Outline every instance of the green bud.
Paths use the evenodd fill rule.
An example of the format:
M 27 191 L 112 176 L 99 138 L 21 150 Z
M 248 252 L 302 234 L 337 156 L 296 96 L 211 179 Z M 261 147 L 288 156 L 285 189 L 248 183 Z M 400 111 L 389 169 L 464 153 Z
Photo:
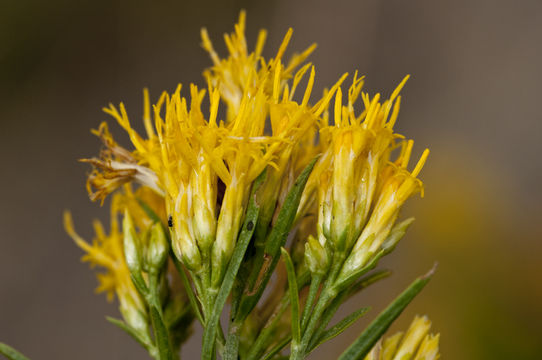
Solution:
M 430 320 L 426 316 L 420 317 L 421 316 L 416 316 L 403 338 L 396 353 L 395 354 L 394 359 L 402 359 L 409 360 L 414 359 L 415 354 L 421 343 L 430 330 L 431 324 Z
M 147 251 L 147 262 L 150 271 L 159 271 L 164 265 L 167 259 L 168 255 L 169 247 L 167 239 L 161 224 L 157 223 L 152 226 L 151 231 L 150 239 Z
M 328 269 L 329 263 L 329 257 L 326 250 L 319 242 L 316 238 L 311 235 L 310 234 L 305 245 L 305 261 L 311 273 L 316 274 L 321 274 L 325 273 Z
M 141 336 L 146 339 L 150 341 L 147 314 L 144 312 L 142 312 L 130 297 L 119 297 L 120 303 L 119 309 L 125 322 Z
M 126 209 L 125 212 L 123 222 L 124 246 L 124 254 L 126 261 L 128 267 L 131 273 L 139 273 L 142 267 L 141 262 L 141 242 L 135 230 L 135 227 L 130 215 Z
M 414 222 L 415 218 L 410 218 L 400 223 L 395 225 L 392 229 L 387 237 L 382 244 L 381 247 L 385 254 L 389 254 L 394 249 L 398 242 L 402 239 L 406 232 L 409 226 Z

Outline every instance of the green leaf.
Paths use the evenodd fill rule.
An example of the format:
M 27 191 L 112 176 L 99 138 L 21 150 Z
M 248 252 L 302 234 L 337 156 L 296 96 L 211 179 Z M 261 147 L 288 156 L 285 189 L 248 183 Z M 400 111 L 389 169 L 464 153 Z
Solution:
M 260 280 L 256 282 L 254 289 L 248 289 L 239 306 L 239 319 L 243 320 L 252 310 L 260 299 L 271 276 L 278 262 L 280 249 L 285 243 L 294 221 L 301 197 L 309 176 L 318 158 L 316 156 L 305 168 L 295 181 L 286 198 L 278 215 L 276 223 L 269 235 L 265 245 L 264 262 L 262 266 L 253 268 L 253 274 L 251 274 L 251 278 L 255 277 Z
M 348 298 L 362 290 L 377 282 L 386 278 L 392 275 L 392 271 L 383 269 L 385 270 L 379 270 L 368 275 L 358 280 L 357 282 L 350 286 L 348 290 L 346 290 Z
M 350 346 L 339 358 L 339 360 L 359 360 L 364 358 L 393 322 L 402 312 L 407 306 L 420 292 L 429 281 L 434 272 L 435 267 L 425 275 L 417 279 L 402 293 L 384 310 L 380 314 Z
M 366 314 L 370 309 L 370 307 L 363 307 L 349 315 L 340 321 L 335 325 L 322 333 L 317 341 L 315 346 L 309 349 L 309 352 L 323 343 L 328 341 L 332 339 L 340 334 L 349 327 L 353 324 L 360 318 Z
M 263 357 L 262 356 L 262 360 L 269 360 L 271 359 L 285 347 L 291 340 L 291 336 L 289 334 L 286 338 L 281 341 L 276 345 Z
M 272 229 L 265 247 L 266 254 L 276 258 L 281 247 L 283 246 L 290 231 L 296 215 L 303 191 L 308 180 L 309 176 L 318 158 L 316 156 L 305 168 L 299 176 L 289 192 L 278 215 L 276 224 Z
M 189 280 L 184 270 L 182 265 L 175 257 L 175 255 L 172 255 L 174 259 L 174 264 L 180 276 L 185 289 L 192 309 L 195 315 L 202 325 L 204 324 L 204 320 L 200 309 L 199 304 L 191 285 Z
M 292 340 L 293 346 L 298 345 L 301 339 L 300 321 L 299 314 L 299 305 L 298 288 L 296 278 L 295 270 L 292 261 L 288 252 L 283 246 L 281 250 L 286 266 L 290 297 L 291 311 L 291 322 Z
M 29 360 L 29 359 L 13 348 L 3 343 L 0 343 L 0 354 L 1 354 L 5 356 L 10 360 Z
M 107 321 L 115 325 L 124 331 L 129 335 L 147 350 L 147 351 L 152 352 L 154 348 L 152 344 L 149 343 L 147 339 L 146 339 L 138 332 L 133 328 L 121 320 L 111 317 L 106 317 Z
M 377 272 L 358 280 L 358 282 L 353 285 L 348 289 L 346 289 L 337 296 L 332 301 L 325 310 L 320 322 L 319 327 L 315 332 L 309 344 L 310 351 L 313 351 L 317 346 L 318 339 L 320 339 L 326 328 L 339 308 L 341 304 L 356 293 L 376 282 L 389 276 L 392 272 L 385 270 Z
M 159 357 L 160 360 L 173 360 L 173 354 L 171 348 L 168 331 L 163 321 L 161 316 L 160 311 L 156 306 L 151 305 L 149 310 L 151 317 L 155 339 L 155 344 L 158 349 Z
M 202 348 L 202 360 L 211 360 L 213 357 L 214 345 L 219 323 L 221 313 L 234 284 L 235 279 L 240 266 L 253 234 L 258 217 L 260 206 L 255 199 L 255 193 L 261 184 L 265 175 L 263 172 L 256 180 L 254 184 L 246 214 L 244 223 L 233 252 L 232 257 L 229 263 L 211 313 L 205 325 Z M 237 355 L 235 349 L 227 349 L 226 354 L 236 357 Z M 236 342 L 229 342 L 233 347 Z
M 322 282 L 323 276 L 318 274 L 313 274 L 311 280 L 309 290 L 302 315 L 301 320 L 302 331 L 304 331 L 306 327 L 308 321 L 312 312 L 312 308 L 317 297 L 321 282 Z

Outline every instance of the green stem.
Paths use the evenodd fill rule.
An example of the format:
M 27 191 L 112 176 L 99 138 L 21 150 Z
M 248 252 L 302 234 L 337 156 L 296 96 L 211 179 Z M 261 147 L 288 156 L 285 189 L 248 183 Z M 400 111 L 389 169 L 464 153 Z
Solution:
M 240 338 L 239 334 L 240 326 L 232 324 L 229 330 L 224 352 L 224 360 L 237 360 L 238 358 L 239 346 Z
M 203 326 L 204 321 L 198 302 L 191 285 L 189 280 L 181 264 L 175 257 L 173 254 L 173 260 L 176 268 L 180 276 L 188 297 L 189 301 L 194 312 L 197 318 Z
M 19 352 L 10 346 L 6 344 L 2 343 L 0 343 L 0 354 L 4 355 L 5 356 L 10 360 L 29 360 L 29 359 Z
M 277 327 L 280 323 L 283 315 L 288 308 L 290 301 L 289 296 L 284 296 L 281 301 L 278 305 L 273 313 L 269 318 L 252 346 L 250 351 L 247 357 L 247 360 L 254 360 L 258 358 L 261 354 L 269 345 L 269 340 L 272 336 Z
M 155 272 L 149 272 L 149 290 L 148 295 L 146 298 L 149 307 L 151 318 L 151 322 L 155 339 L 155 345 L 158 349 L 159 357 L 160 360 L 174 360 L 174 352 L 170 340 L 169 332 L 165 323 L 159 297 L 158 280 L 159 274 Z
M 291 341 L 291 337 L 290 335 L 288 336 L 282 340 L 267 353 L 261 360 L 269 360 L 273 358 L 278 353 Z
M 309 343 L 316 329 L 320 319 L 325 310 L 327 306 L 329 301 L 333 299 L 337 294 L 330 288 L 324 287 L 320 296 L 315 306 L 312 314 L 304 332 L 301 341 L 299 345 L 296 349 L 292 349 L 292 354 L 291 359 L 303 359 Z
M 327 277 L 320 295 L 303 333 L 301 342 L 295 354 L 291 354 L 298 357 L 290 357 L 293 359 L 303 359 L 308 349 L 309 344 L 316 330 L 322 316 L 329 302 L 335 298 L 337 294 L 334 284 L 342 266 L 345 256 L 343 252 L 335 252 L 333 261 L 329 276 Z
M 305 331 L 306 326 L 309 318 L 312 312 L 312 309 L 318 293 L 319 288 L 323 278 L 323 275 L 315 274 L 312 278 L 307 298 L 302 315 L 301 324 L 301 328 L 302 332 Z

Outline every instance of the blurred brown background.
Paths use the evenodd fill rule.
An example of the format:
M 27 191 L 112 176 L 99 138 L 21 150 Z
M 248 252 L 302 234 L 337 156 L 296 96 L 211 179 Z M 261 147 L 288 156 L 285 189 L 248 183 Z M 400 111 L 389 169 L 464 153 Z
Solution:
M 141 114 L 141 89 L 146 85 L 156 97 L 162 90 L 173 90 L 178 82 L 203 84 L 200 73 L 211 62 L 199 45 L 199 27 L 206 26 L 223 55 L 222 33 L 232 30 L 241 7 L 248 11 L 248 37 L 253 45 L 258 28 L 269 29 L 267 55 L 275 52 L 289 25 L 296 31 L 290 49 L 303 49 L 315 41 L 320 45 L 311 59 L 317 66 L 317 90 L 334 82 L 342 72 L 358 70 L 367 75 L 366 90 L 389 94 L 406 73 L 412 74 L 404 93 L 398 131 L 416 140 L 417 153 L 430 146 L 431 156 L 421 175 L 426 184 L 426 199 L 411 201 L 404 213 L 418 218 L 407 237 L 383 265 L 395 270 L 395 276 L 351 301 L 349 306 L 374 305 L 372 315 L 314 354 L 312 359 L 331 359 L 356 337 L 366 323 L 414 278 L 439 261 L 438 273 L 393 329 L 406 326 L 415 313 L 427 313 L 441 334 L 443 359 L 540 359 L 542 352 L 542 288 L 540 259 L 541 241 L 542 119 L 540 113 L 542 73 L 542 1 L 529 1 L 375 1 L 201 1 L 197 2 L 105 0 L 83 1 L 0 1 L 0 330 L 0 341 L 9 343 L 34 359 L 146 359 L 146 355 L 124 334 L 105 321 L 104 315 L 117 315 L 116 305 L 93 293 L 96 283 L 93 273 L 80 261 L 81 252 L 62 231 L 61 210 L 71 208 L 79 233 L 91 239 L 91 218 L 106 219 L 108 210 L 88 201 L 84 186 L 86 167 L 75 159 L 97 154 L 100 144 L 88 131 L 108 117 L 99 110 L 108 103 L 124 101 L 133 119 Z M 199 329 L 198 334 L 183 350 L 184 359 L 198 359 Z M 112 126 L 120 140 L 121 129 Z

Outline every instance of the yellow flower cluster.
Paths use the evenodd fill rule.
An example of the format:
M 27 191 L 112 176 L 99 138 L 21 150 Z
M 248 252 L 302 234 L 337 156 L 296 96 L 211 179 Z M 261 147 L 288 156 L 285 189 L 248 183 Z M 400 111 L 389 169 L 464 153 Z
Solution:
M 406 333 L 399 332 L 392 336 L 378 342 L 371 351 L 365 358 L 365 360 L 437 360 L 440 358 L 439 349 L 439 339 L 440 335 L 429 334 L 431 323 L 426 316 L 422 317 L 416 316 Z
M 426 148 L 412 172 L 407 170 L 413 146 L 413 140 L 406 141 L 403 136 L 392 132 L 398 115 L 401 97 L 399 93 L 409 76 L 403 80 L 388 99 L 381 104 L 379 94 L 370 99 L 369 95 L 362 92 L 363 79 L 356 74 L 348 92 L 348 100 L 346 106 L 343 102 L 341 88 L 336 93 L 334 111 L 334 124 L 330 125 L 326 117 L 320 129 L 321 141 L 324 151 L 311 176 L 305 192 L 303 202 L 308 203 L 312 200 L 313 192 L 317 192 L 318 204 L 317 238 L 311 238 L 307 244 L 307 256 L 312 258 L 311 270 L 316 271 L 314 259 L 322 259 L 319 271 L 325 271 L 331 256 L 335 256 L 337 262 L 342 262 L 347 257 L 341 273 L 345 277 L 363 267 L 380 250 L 389 238 L 402 206 L 409 197 L 419 191 L 423 191 L 423 185 L 417 177 L 425 162 L 429 153 Z M 364 110 L 356 114 L 354 106 L 361 94 Z M 399 152 L 398 157 L 392 161 L 392 153 L 397 148 Z M 308 211 L 302 206 L 300 211 Z
M 323 271 L 332 257 L 342 256 L 346 261 L 342 272 L 347 274 L 361 267 L 387 243 L 402 205 L 408 197 L 423 188 L 417 177 L 428 155 L 427 149 L 413 171 L 407 170 L 413 143 L 392 131 L 401 105 L 399 93 L 407 79 L 403 80 L 387 101 L 381 102 L 378 94 L 372 98 L 362 91 L 363 79 L 355 74 L 344 104 L 341 86 L 347 74 L 315 101 L 311 97 L 315 79 L 315 69 L 306 59 L 314 49 L 314 45 L 283 64 L 284 55 L 292 33 L 290 29 L 273 59 L 266 60 L 261 55 L 266 36 L 265 31 L 260 32 L 254 51 L 249 53 L 244 33 L 246 15 L 242 12 L 234 33 L 224 36 L 230 56 L 222 60 L 215 51 L 204 28 L 202 32 L 202 45 L 209 53 L 214 65 L 204 72 L 207 90 L 190 84 L 189 99 L 181 96 L 181 84 L 172 95 L 164 92 L 152 107 L 148 92 L 144 92 L 144 123 L 147 137 L 142 137 L 132 128 L 123 104 L 105 109 L 128 133 L 135 150 L 129 152 L 114 141 L 104 122 L 96 132 L 106 146 L 100 157 L 88 160 L 95 168 L 88 181 L 88 188 L 92 199 L 102 199 L 126 182 L 136 182 L 163 197 L 172 232 L 172 246 L 176 255 L 187 267 L 201 278 L 201 286 L 218 287 L 223 277 L 225 268 L 232 254 L 246 208 L 252 183 L 262 171 L 268 170 L 261 198 L 263 216 L 271 220 L 299 172 L 316 154 L 320 157 L 305 189 L 297 215 L 298 224 L 312 215 L 317 215 L 317 225 L 307 245 L 306 255 L 312 271 Z M 208 115 L 202 110 L 207 94 L 209 103 Z M 399 156 L 392 161 L 392 151 L 399 148 Z M 305 90 L 299 95 L 302 80 L 306 79 Z M 356 111 L 360 97 L 365 108 Z M 334 109 L 329 109 L 334 98 Z

